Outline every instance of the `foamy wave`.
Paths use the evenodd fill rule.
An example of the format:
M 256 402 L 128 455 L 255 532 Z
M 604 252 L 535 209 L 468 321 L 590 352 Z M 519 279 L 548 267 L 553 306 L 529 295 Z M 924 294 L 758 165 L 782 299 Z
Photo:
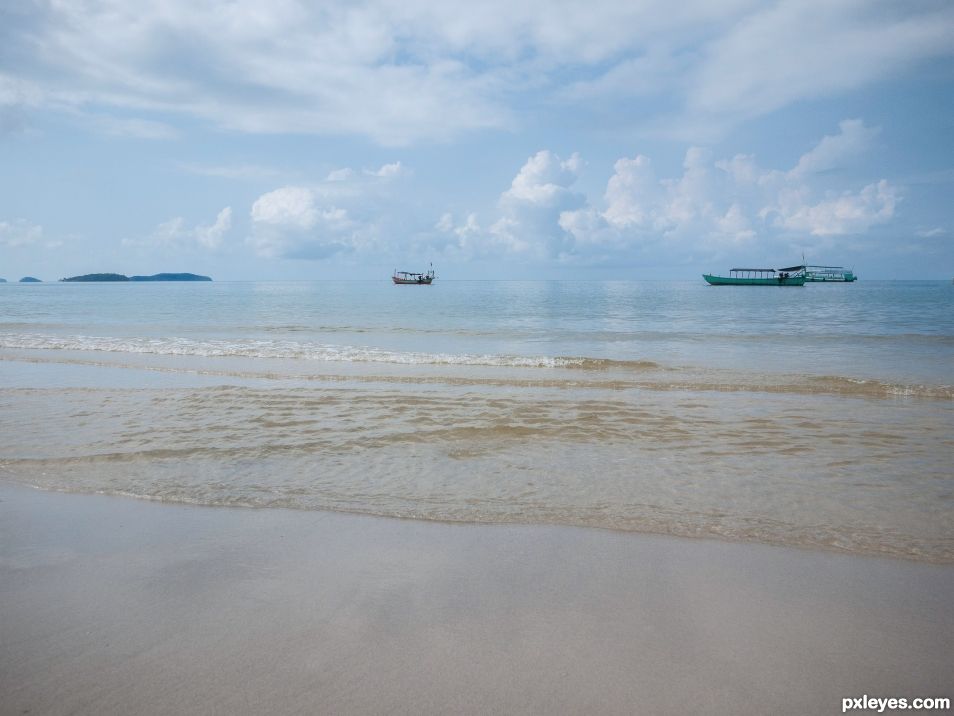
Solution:
M 184 338 L 127 338 L 92 336 L 55 336 L 39 334 L 0 334 L 0 348 L 17 349 L 90 351 L 209 357 L 235 357 L 321 361 L 388 363 L 410 365 L 454 365 L 547 368 L 571 368 L 599 369 L 605 367 L 607 361 L 587 358 L 480 354 L 432 353 L 388 350 L 376 348 L 274 340 L 245 340 L 240 342 L 224 340 L 206 340 L 200 341 Z

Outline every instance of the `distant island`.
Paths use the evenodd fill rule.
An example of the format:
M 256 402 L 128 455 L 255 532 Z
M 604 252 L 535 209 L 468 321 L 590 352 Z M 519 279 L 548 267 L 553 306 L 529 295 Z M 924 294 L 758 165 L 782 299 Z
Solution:
M 8 281 L 4 278 L 0 278 L 0 283 L 5 283 Z
M 212 281 L 211 277 L 189 273 L 160 273 L 149 276 L 134 276 L 130 277 L 122 274 L 112 273 L 95 273 L 59 279 L 63 282 L 114 282 L 137 281 Z
M 128 276 L 114 273 L 96 273 L 90 274 L 59 279 L 62 281 L 67 282 L 82 282 L 86 281 L 91 282 L 128 281 L 130 280 Z
M 34 277 L 28 276 L 27 276 L 20 279 L 20 282 L 30 283 L 39 282 L 43 282 L 39 279 Z
M 160 273 L 149 276 L 131 276 L 130 281 L 212 281 L 211 277 L 202 275 L 198 275 L 190 273 Z

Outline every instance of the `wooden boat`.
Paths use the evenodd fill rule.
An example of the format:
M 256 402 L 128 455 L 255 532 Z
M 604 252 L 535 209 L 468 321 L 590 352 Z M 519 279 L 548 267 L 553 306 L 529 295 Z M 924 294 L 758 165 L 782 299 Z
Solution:
M 394 284 L 403 284 L 426 285 L 431 284 L 436 277 L 432 265 L 430 269 L 427 273 L 420 273 L 400 271 L 395 270 L 392 276 L 392 280 Z
M 711 285 L 743 285 L 786 286 L 803 286 L 806 280 L 805 266 L 796 266 L 780 269 L 754 268 L 734 268 L 729 271 L 729 277 L 703 274 L 703 278 Z
M 854 275 L 852 270 L 836 266 L 805 266 L 806 282 L 853 282 L 857 280 L 857 276 Z

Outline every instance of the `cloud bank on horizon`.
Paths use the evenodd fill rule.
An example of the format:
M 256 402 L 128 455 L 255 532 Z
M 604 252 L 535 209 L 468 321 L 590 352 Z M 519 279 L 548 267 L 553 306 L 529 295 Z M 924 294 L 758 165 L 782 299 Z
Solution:
M 366 2 L 168 2 L 53 1 L 10 4 L 0 10 L 0 152 L 0 248 L 4 272 L 36 273 L 38 263 L 65 273 L 102 269 L 107 258 L 131 272 L 172 254 L 205 272 L 236 279 L 315 274 L 315 264 L 338 267 L 424 258 L 459 268 L 458 277 L 470 277 L 468 266 L 525 265 L 532 275 L 561 275 L 579 266 L 610 278 L 639 265 L 682 276 L 736 257 L 796 259 L 801 251 L 836 262 L 881 254 L 886 276 L 901 258 L 948 274 L 954 271 L 954 222 L 948 200 L 954 176 L 954 139 L 945 117 L 953 107 L 954 6 L 946 2 L 693 0 L 676 6 L 667 2 L 452 2 L 373 0 Z

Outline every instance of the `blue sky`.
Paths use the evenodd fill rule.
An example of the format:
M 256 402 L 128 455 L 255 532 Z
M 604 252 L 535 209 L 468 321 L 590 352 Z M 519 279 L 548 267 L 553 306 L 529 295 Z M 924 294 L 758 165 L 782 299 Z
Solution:
M 23 1 L 0 4 L 0 276 L 13 280 L 28 274 L 47 280 L 89 272 L 195 271 L 223 280 L 387 277 L 392 269 L 419 270 L 433 262 L 441 278 L 693 278 L 741 264 L 786 265 L 799 260 L 850 265 L 864 278 L 949 278 L 954 275 L 954 8 L 951 2 L 668 0 L 612 2 L 371 0 L 367 2 L 63 0 Z

